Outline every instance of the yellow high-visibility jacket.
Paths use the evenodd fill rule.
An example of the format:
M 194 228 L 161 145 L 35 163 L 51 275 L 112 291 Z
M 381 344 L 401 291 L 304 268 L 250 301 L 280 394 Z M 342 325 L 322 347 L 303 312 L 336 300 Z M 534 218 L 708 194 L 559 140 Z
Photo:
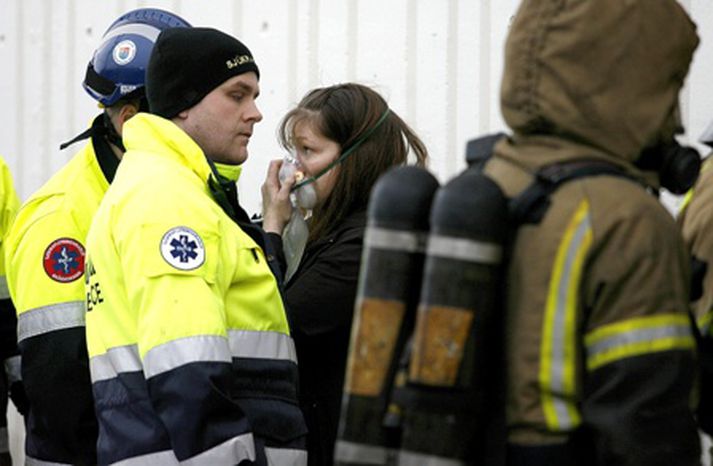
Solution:
M 30 404 L 26 419 L 27 428 L 26 455 L 35 461 L 65 464 L 90 464 L 96 461 L 97 422 L 94 415 L 84 323 L 85 308 L 84 273 L 85 241 L 91 220 L 115 172 L 118 160 L 103 137 L 95 136 L 74 157 L 23 204 L 6 240 L 6 264 L 9 289 L 18 314 L 18 338 L 22 364 L 22 377 Z M 101 125 L 101 115 L 94 120 L 94 125 Z
M 95 217 L 87 241 L 87 337 L 96 410 L 100 428 L 98 451 L 99 464 L 173 464 L 184 460 L 194 464 L 237 464 L 246 459 L 262 464 L 293 465 L 306 464 L 305 423 L 296 401 L 297 363 L 278 286 L 260 245 L 246 232 L 255 227 L 232 220 L 213 199 L 207 184 L 212 171 L 200 147 L 184 132 L 169 120 L 141 113 L 125 124 L 123 137 L 127 150 L 115 179 Z
M 6 374 L 6 381 L 8 385 L 20 379 L 20 371 L 16 332 L 17 326 L 17 319 L 14 307 L 10 298 L 9 291 L 7 286 L 5 261 L 3 252 L 5 245 L 4 239 L 19 208 L 19 200 L 15 190 L 11 174 L 4 160 L 0 157 L 0 363 L 4 362 Z M 0 454 L 9 454 L 7 424 L 7 418 L 3 413 L 0 417 Z M 4 414 L 7 405 L 8 397 L 7 386 L 3 382 L 0 386 L 3 391 L 0 395 L 0 408 Z M 22 407 L 17 408 L 23 411 Z
M 19 199 L 16 192 L 10 171 L 4 159 L 0 158 L 0 246 L 4 251 L 5 247 L 5 238 L 16 215 L 20 205 Z M 5 259 L 4 254 L 0 254 L 0 300 L 9 299 L 9 291 L 7 285 Z M 0 342 L 1 345 L 6 342 Z

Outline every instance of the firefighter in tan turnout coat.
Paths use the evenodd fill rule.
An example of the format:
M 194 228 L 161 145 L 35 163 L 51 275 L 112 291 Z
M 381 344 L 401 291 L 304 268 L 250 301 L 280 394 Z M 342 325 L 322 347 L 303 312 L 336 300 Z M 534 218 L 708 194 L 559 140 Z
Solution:
M 590 176 L 567 182 L 552 194 L 548 208 L 539 222 L 519 227 L 508 272 L 508 302 L 506 320 L 508 463 L 519 465 L 652 465 L 698 465 L 699 448 L 696 428 L 689 404 L 694 377 L 694 343 L 688 314 L 688 260 L 673 219 L 653 194 L 659 187 L 659 176 L 639 168 L 643 150 L 671 143 L 678 128 L 678 96 L 698 41 L 693 23 L 675 0 L 593 0 L 589 1 L 525 0 L 520 7 L 508 37 L 501 95 L 502 113 L 514 136 L 500 142 L 485 170 L 510 197 L 516 195 L 533 181 L 533 174 L 544 166 L 582 160 L 613 164 L 628 176 Z

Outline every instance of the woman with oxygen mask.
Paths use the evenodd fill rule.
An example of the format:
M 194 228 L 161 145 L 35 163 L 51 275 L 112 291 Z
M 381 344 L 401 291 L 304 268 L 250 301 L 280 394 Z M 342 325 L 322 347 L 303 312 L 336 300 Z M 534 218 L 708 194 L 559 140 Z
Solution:
M 366 223 L 366 209 L 371 189 L 380 176 L 394 166 L 406 164 L 410 154 L 417 165 L 425 165 L 428 154 L 423 143 L 377 92 L 363 85 L 348 83 L 310 91 L 283 119 L 278 132 L 281 144 L 289 153 L 284 160 L 272 161 L 263 189 L 263 225 L 278 252 L 283 245 L 287 263 L 287 278 L 283 294 L 299 361 L 300 403 L 309 428 L 308 447 L 310 465 L 330 465 L 336 438 L 353 311 Z M 280 189 L 281 182 L 295 183 L 288 198 Z
M 314 183 L 304 183 L 304 172 L 294 151 L 285 156 L 278 173 L 280 185 L 292 176 L 296 184 L 290 194 L 290 202 L 293 208 L 290 218 L 282 233 L 282 240 L 286 264 L 285 281 L 289 281 L 299 264 L 302 257 L 309 233 L 306 218 L 311 215 L 311 210 L 316 204 L 316 195 Z

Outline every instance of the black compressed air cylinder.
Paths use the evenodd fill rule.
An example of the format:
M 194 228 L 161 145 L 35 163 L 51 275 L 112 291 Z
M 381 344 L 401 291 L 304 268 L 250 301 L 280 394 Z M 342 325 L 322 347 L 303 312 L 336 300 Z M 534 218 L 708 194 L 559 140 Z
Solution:
M 377 464 L 391 464 L 397 450 L 400 435 L 398 426 L 384 426 L 384 419 L 390 403 L 389 399 L 399 359 L 413 330 L 420 289 L 426 242 L 429 229 L 429 216 L 432 199 L 439 185 L 434 176 L 422 168 L 409 166 L 395 168 L 384 174 L 376 183 L 371 194 L 368 207 L 368 216 L 352 330 L 339 432 L 335 453 L 335 464 L 342 465 Z
M 433 202 L 430 220 L 431 224 L 406 386 L 396 394 L 404 409 L 403 428 L 398 464 L 493 464 L 484 457 L 487 451 L 483 443 L 492 432 L 490 428 L 493 417 L 489 404 L 494 405 L 502 385 L 502 316 L 504 311 L 503 282 L 509 232 L 508 202 L 498 185 L 480 171 L 467 170 L 438 190 Z

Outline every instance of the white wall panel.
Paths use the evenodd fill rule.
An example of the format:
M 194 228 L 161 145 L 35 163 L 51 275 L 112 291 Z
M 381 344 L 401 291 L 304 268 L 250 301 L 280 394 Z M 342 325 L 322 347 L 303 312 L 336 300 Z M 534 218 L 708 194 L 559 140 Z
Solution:
M 0 61 L 3 65 L 3 71 L 0 75 L 0 104 L 3 108 L 0 127 L 0 151 L 12 168 L 16 168 L 20 150 L 20 139 L 19 132 L 22 125 L 20 121 L 24 120 L 21 92 L 21 76 L 23 68 L 21 60 L 21 50 L 19 42 L 20 28 L 17 20 L 21 6 L 20 2 L 14 2 L 5 1 L 0 8 Z
M 701 40 L 701 44 L 695 54 L 688 80 L 684 102 L 686 107 L 684 112 L 689 139 L 697 141 L 702 132 L 713 121 L 713 26 L 713 1 L 690 1 L 689 12 L 698 23 L 698 33 Z
M 413 0 L 412 4 L 416 14 L 414 42 L 408 45 L 412 48 L 412 55 L 414 71 L 409 77 L 414 83 L 415 94 L 411 98 L 415 99 L 415 115 L 409 117 L 413 126 L 425 142 L 431 157 L 430 167 L 441 179 L 445 179 L 447 168 L 447 157 L 446 150 L 448 126 L 447 116 L 448 62 L 448 26 L 449 10 L 452 6 L 452 2 L 440 1 L 441 8 L 431 8 L 434 2 L 418 1 Z
M 505 129 L 498 105 L 504 41 L 519 0 L 154 0 L 0 0 L 0 102 L 5 110 L 0 113 L 0 152 L 12 169 L 21 199 L 25 199 L 74 154 L 79 146 L 60 152 L 57 145 L 84 130 L 98 111 L 96 104 L 81 88 L 87 62 L 106 28 L 121 13 L 140 6 L 154 6 L 174 11 L 195 25 L 217 27 L 240 38 L 251 48 L 260 67 L 262 95 L 258 101 L 264 118 L 255 130 L 240 186 L 241 198 L 249 213 L 259 210 L 259 189 L 270 159 L 282 156 L 274 134 L 282 115 L 311 88 L 352 80 L 372 86 L 382 93 L 392 107 L 422 136 L 432 154 L 432 168 L 444 182 L 464 166 L 463 154 L 466 141 L 479 134 Z M 680 0 L 698 24 L 702 43 L 696 54 L 682 99 L 683 117 L 688 129 L 684 138 L 693 143 L 713 118 L 713 93 L 710 85 L 713 74 L 713 3 L 708 0 Z M 20 439 L 13 434 L 13 448 L 18 451 Z M 21 424 L 15 417 L 12 426 L 19 433 Z M 675 205 L 676 199 L 665 199 L 669 206 Z
M 291 54 L 290 45 L 294 40 L 289 33 L 297 28 L 289 28 L 294 19 L 287 13 L 294 3 L 287 0 L 271 0 L 259 2 L 244 2 L 240 20 L 242 33 L 240 37 L 252 51 L 260 69 L 260 82 L 261 94 L 257 102 L 263 114 L 263 120 L 255 127 L 250 146 L 250 158 L 244 166 L 241 178 L 240 195 L 242 201 L 253 206 L 251 211 L 256 211 L 259 200 L 259 187 L 265 176 L 268 160 L 281 157 L 275 138 L 275 130 L 281 117 L 286 111 L 294 92 L 287 83 L 295 78 L 294 61 L 287 59 Z M 275 61 L 274 56 L 280 57 Z

